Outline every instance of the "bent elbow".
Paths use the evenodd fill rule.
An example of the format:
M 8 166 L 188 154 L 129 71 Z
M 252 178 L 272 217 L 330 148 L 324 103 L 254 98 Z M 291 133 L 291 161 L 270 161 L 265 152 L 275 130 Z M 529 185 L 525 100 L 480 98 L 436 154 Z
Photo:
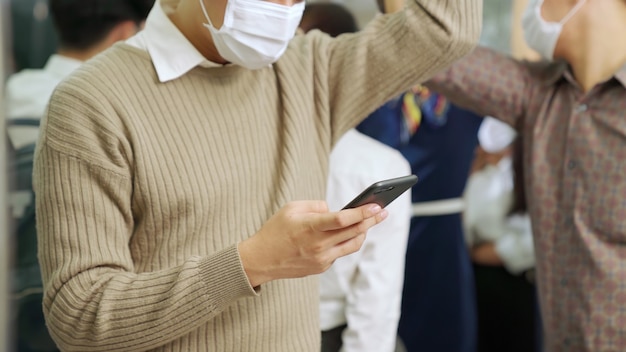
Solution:
M 461 4 L 457 15 L 450 23 L 448 27 L 448 38 L 449 44 L 447 54 L 455 61 L 470 53 L 478 44 L 482 31 L 483 15 L 482 4 L 482 0 L 461 0 Z
M 46 323 L 46 327 L 50 336 L 58 348 L 62 351 L 66 351 L 71 352 L 76 351 L 85 350 L 87 346 L 76 346 L 76 340 L 73 335 L 72 331 L 75 331 L 75 327 L 72 327 L 69 323 L 61 321 L 60 319 L 55 318 L 54 307 L 49 307 L 44 304 L 44 314 Z
M 55 300 L 48 299 L 44 298 L 43 308 L 46 325 L 50 336 L 61 351 L 74 352 L 97 351 L 103 351 L 103 340 L 99 334 L 94 332 L 96 324 L 92 319 L 78 312 L 75 306 L 66 298 L 57 296 Z
M 452 42 L 451 46 L 453 49 L 451 50 L 458 59 L 462 58 L 468 54 L 478 45 L 480 36 L 480 29 L 476 30 L 474 30 L 459 34 Z

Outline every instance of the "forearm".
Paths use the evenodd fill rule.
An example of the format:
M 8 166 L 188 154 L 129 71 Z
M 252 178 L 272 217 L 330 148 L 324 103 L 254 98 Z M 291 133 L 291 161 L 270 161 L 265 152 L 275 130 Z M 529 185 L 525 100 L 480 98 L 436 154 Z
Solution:
M 143 351 L 164 345 L 190 332 L 209 321 L 237 299 L 254 295 L 244 275 L 236 273 L 224 263 L 232 253 L 233 249 L 229 249 L 210 258 L 193 258 L 181 266 L 167 270 L 141 274 L 136 274 L 111 268 L 100 268 L 73 275 L 71 279 L 63 283 L 60 277 L 55 276 L 49 282 L 60 289 L 47 289 L 44 304 L 47 324 L 56 343 L 65 351 L 109 351 L 114 350 Z
M 130 179 L 57 152 L 43 145 L 36 162 L 35 190 L 37 194 L 38 239 L 40 244 L 40 259 L 45 286 L 44 310 L 49 329 L 56 343 L 65 351 L 143 351 L 161 346 L 189 332 L 207 322 L 237 299 L 255 294 L 249 285 L 234 245 L 207 257 L 190 257 L 183 264 L 141 273 L 136 267 L 129 247 L 134 227 L 130 212 L 129 200 L 132 188 Z

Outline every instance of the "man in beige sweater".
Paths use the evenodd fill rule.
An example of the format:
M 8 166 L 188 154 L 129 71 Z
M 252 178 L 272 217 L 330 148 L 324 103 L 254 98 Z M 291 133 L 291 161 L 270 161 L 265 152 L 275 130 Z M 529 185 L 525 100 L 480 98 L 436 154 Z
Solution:
M 161 0 L 155 5 L 141 34 L 106 51 L 81 67 L 54 92 L 39 140 L 35 168 L 40 258 L 46 287 L 44 309 L 53 338 L 64 351 L 320 351 L 317 275 L 327 269 L 335 259 L 358 250 L 368 228 L 383 220 L 387 212 L 374 205 L 330 213 L 324 201 L 329 152 L 338 139 L 379 105 L 458 59 L 474 47 L 481 28 L 481 0 L 411 0 L 403 12 L 376 18 L 363 32 L 334 39 L 317 32 L 293 38 L 304 4 L 298 1 L 218 0 Z

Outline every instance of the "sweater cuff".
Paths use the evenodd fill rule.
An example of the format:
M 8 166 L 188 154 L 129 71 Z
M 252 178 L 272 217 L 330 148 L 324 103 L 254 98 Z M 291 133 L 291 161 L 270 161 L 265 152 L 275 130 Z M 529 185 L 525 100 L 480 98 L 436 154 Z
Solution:
M 237 245 L 235 244 L 201 260 L 198 265 L 201 277 L 208 289 L 211 299 L 216 307 L 223 307 L 228 305 L 239 298 L 258 296 L 260 289 L 256 289 L 252 288 L 246 275 L 237 249 Z

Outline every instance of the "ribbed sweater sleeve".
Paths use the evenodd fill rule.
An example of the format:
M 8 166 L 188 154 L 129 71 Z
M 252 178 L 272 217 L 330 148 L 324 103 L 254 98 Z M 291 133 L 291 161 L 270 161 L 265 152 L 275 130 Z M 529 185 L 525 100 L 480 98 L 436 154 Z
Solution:
M 323 96 L 328 98 L 327 105 L 331 116 L 338 117 L 333 120 L 333 140 L 335 141 L 349 129 L 385 102 L 418 83 L 422 83 L 466 54 L 476 45 L 482 26 L 482 0 L 412 0 L 407 2 L 407 8 L 403 11 L 390 15 L 377 17 L 358 33 L 340 36 L 335 40 L 320 34 L 313 45 L 317 45 L 320 52 L 327 55 L 318 56 L 314 71 L 317 75 L 315 79 Z
M 39 246 L 44 280 L 47 284 L 44 302 L 48 323 L 56 328 L 51 330 L 59 346 L 66 351 L 143 351 L 160 346 L 203 324 L 238 298 L 254 295 L 243 270 L 235 244 L 208 256 L 187 258 L 182 265 L 138 274 L 129 245 L 136 225 L 132 216 L 133 170 L 129 158 L 133 153 L 122 143 L 128 139 L 118 133 L 124 129 L 109 120 L 115 113 L 107 104 L 92 84 L 85 83 L 79 92 L 71 86 L 62 87 L 55 93 L 44 128 L 46 132 L 37 151 L 34 186 L 37 192 Z M 178 187 L 174 184 L 163 184 L 164 188 Z M 178 246 L 172 245 L 171 250 L 176 251 Z

